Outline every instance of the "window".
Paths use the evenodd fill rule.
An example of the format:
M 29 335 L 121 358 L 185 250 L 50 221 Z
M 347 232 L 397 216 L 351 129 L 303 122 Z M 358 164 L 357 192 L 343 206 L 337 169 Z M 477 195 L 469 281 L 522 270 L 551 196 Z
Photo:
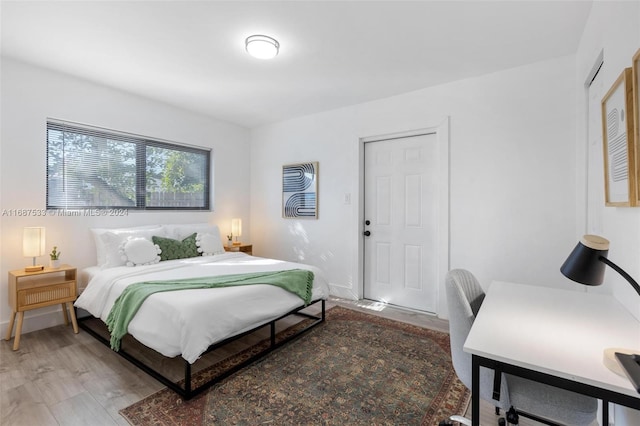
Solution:
M 186 146 L 110 130 L 71 123 L 47 120 L 47 209 L 118 208 L 139 209 L 210 210 L 210 150 Z

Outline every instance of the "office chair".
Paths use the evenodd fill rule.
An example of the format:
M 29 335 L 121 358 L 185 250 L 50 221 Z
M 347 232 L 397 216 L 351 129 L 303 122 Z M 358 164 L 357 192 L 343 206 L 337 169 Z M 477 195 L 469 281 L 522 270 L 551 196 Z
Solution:
M 496 407 L 496 414 L 500 409 L 507 410 L 507 422 L 518 425 L 518 415 L 531 418 L 549 425 L 565 424 L 586 426 L 595 420 L 597 413 L 597 399 L 507 374 L 502 374 L 499 402 L 493 399 L 494 374 L 493 370 L 481 367 L 480 376 L 480 398 L 490 402 Z M 450 341 L 453 365 L 457 375 L 466 387 L 471 389 L 472 366 L 472 355 L 463 351 L 463 345 L 485 297 L 485 293 L 473 274 L 463 269 L 456 269 L 448 272 L 445 283 L 449 317 Z M 457 416 L 451 420 L 464 423 L 464 421 Z M 505 424 L 502 418 L 500 424 Z

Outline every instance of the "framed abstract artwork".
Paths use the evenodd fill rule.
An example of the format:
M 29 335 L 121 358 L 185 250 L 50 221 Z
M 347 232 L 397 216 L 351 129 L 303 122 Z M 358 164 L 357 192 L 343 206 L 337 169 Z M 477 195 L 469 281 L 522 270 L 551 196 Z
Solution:
M 637 195 L 636 193 L 637 201 L 636 206 L 640 206 L 640 50 L 639 48 L 633 57 L 632 75 L 633 83 L 633 94 L 634 114 L 635 118 L 634 122 L 635 134 L 635 139 L 636 171 L 636 187 Z
M 610 206 L 634 206 L 638 204 L 638 169 L 636 163 L 636 151 L 634 123 L 635 118 L 634 111 L 632 72 L 632 68 L 626 68 L 618 78 L 602 100 L 603 146 L 605 181 L 605 205 Z
M 284 165 L 282 175 L 282 212 L 283 218 L 312 219 L 318 219 L 318 162 L 307 162 L 294 164 Z

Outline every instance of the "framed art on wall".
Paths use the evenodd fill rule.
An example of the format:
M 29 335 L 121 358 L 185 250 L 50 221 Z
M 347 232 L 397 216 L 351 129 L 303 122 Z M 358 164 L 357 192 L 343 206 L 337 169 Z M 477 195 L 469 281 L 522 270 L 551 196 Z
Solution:
M 302 163 L 283 165 L 282 182 L 282 212 L 283 218 L 301 218 L 318 219 L 318 162 Z
M 618 78 L 602 100 L 603 146 L 605 181 L 605 205 L 610 206 L 634 206 L 638 204 L 637 182 L 638 178 L 636 163 L 636 152 L 634 122 L 634 110 L 632 74 L 632 68 L 626 68 Z
M 633 95 L 634 115 L 635 119 L 633 123 L 635 130 L 635 148 L 636 162 L 635 160 L 636 168 L 636 197 L 637 201 L 636 206 L 640 206 L 640 50 L 639 48 L 633 57 L 632 75 L 633 83 Z

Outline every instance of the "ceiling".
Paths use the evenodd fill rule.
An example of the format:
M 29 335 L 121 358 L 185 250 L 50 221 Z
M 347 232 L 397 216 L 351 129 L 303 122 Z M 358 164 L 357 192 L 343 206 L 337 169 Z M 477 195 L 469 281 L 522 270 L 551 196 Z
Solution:
M 272 122 L 360 103 L 547 59 L 575 53 L 592 5 L 591 1 L 324 1 L 85 1 L 3 1 L 0 6 L 2 55 L 47 68 L 251 128 Z M 244 51 L 244 39 L 251 34 L 265 34 L 276 38 L 281 44 L 280 54 L 272 61 L 253 59 Z

